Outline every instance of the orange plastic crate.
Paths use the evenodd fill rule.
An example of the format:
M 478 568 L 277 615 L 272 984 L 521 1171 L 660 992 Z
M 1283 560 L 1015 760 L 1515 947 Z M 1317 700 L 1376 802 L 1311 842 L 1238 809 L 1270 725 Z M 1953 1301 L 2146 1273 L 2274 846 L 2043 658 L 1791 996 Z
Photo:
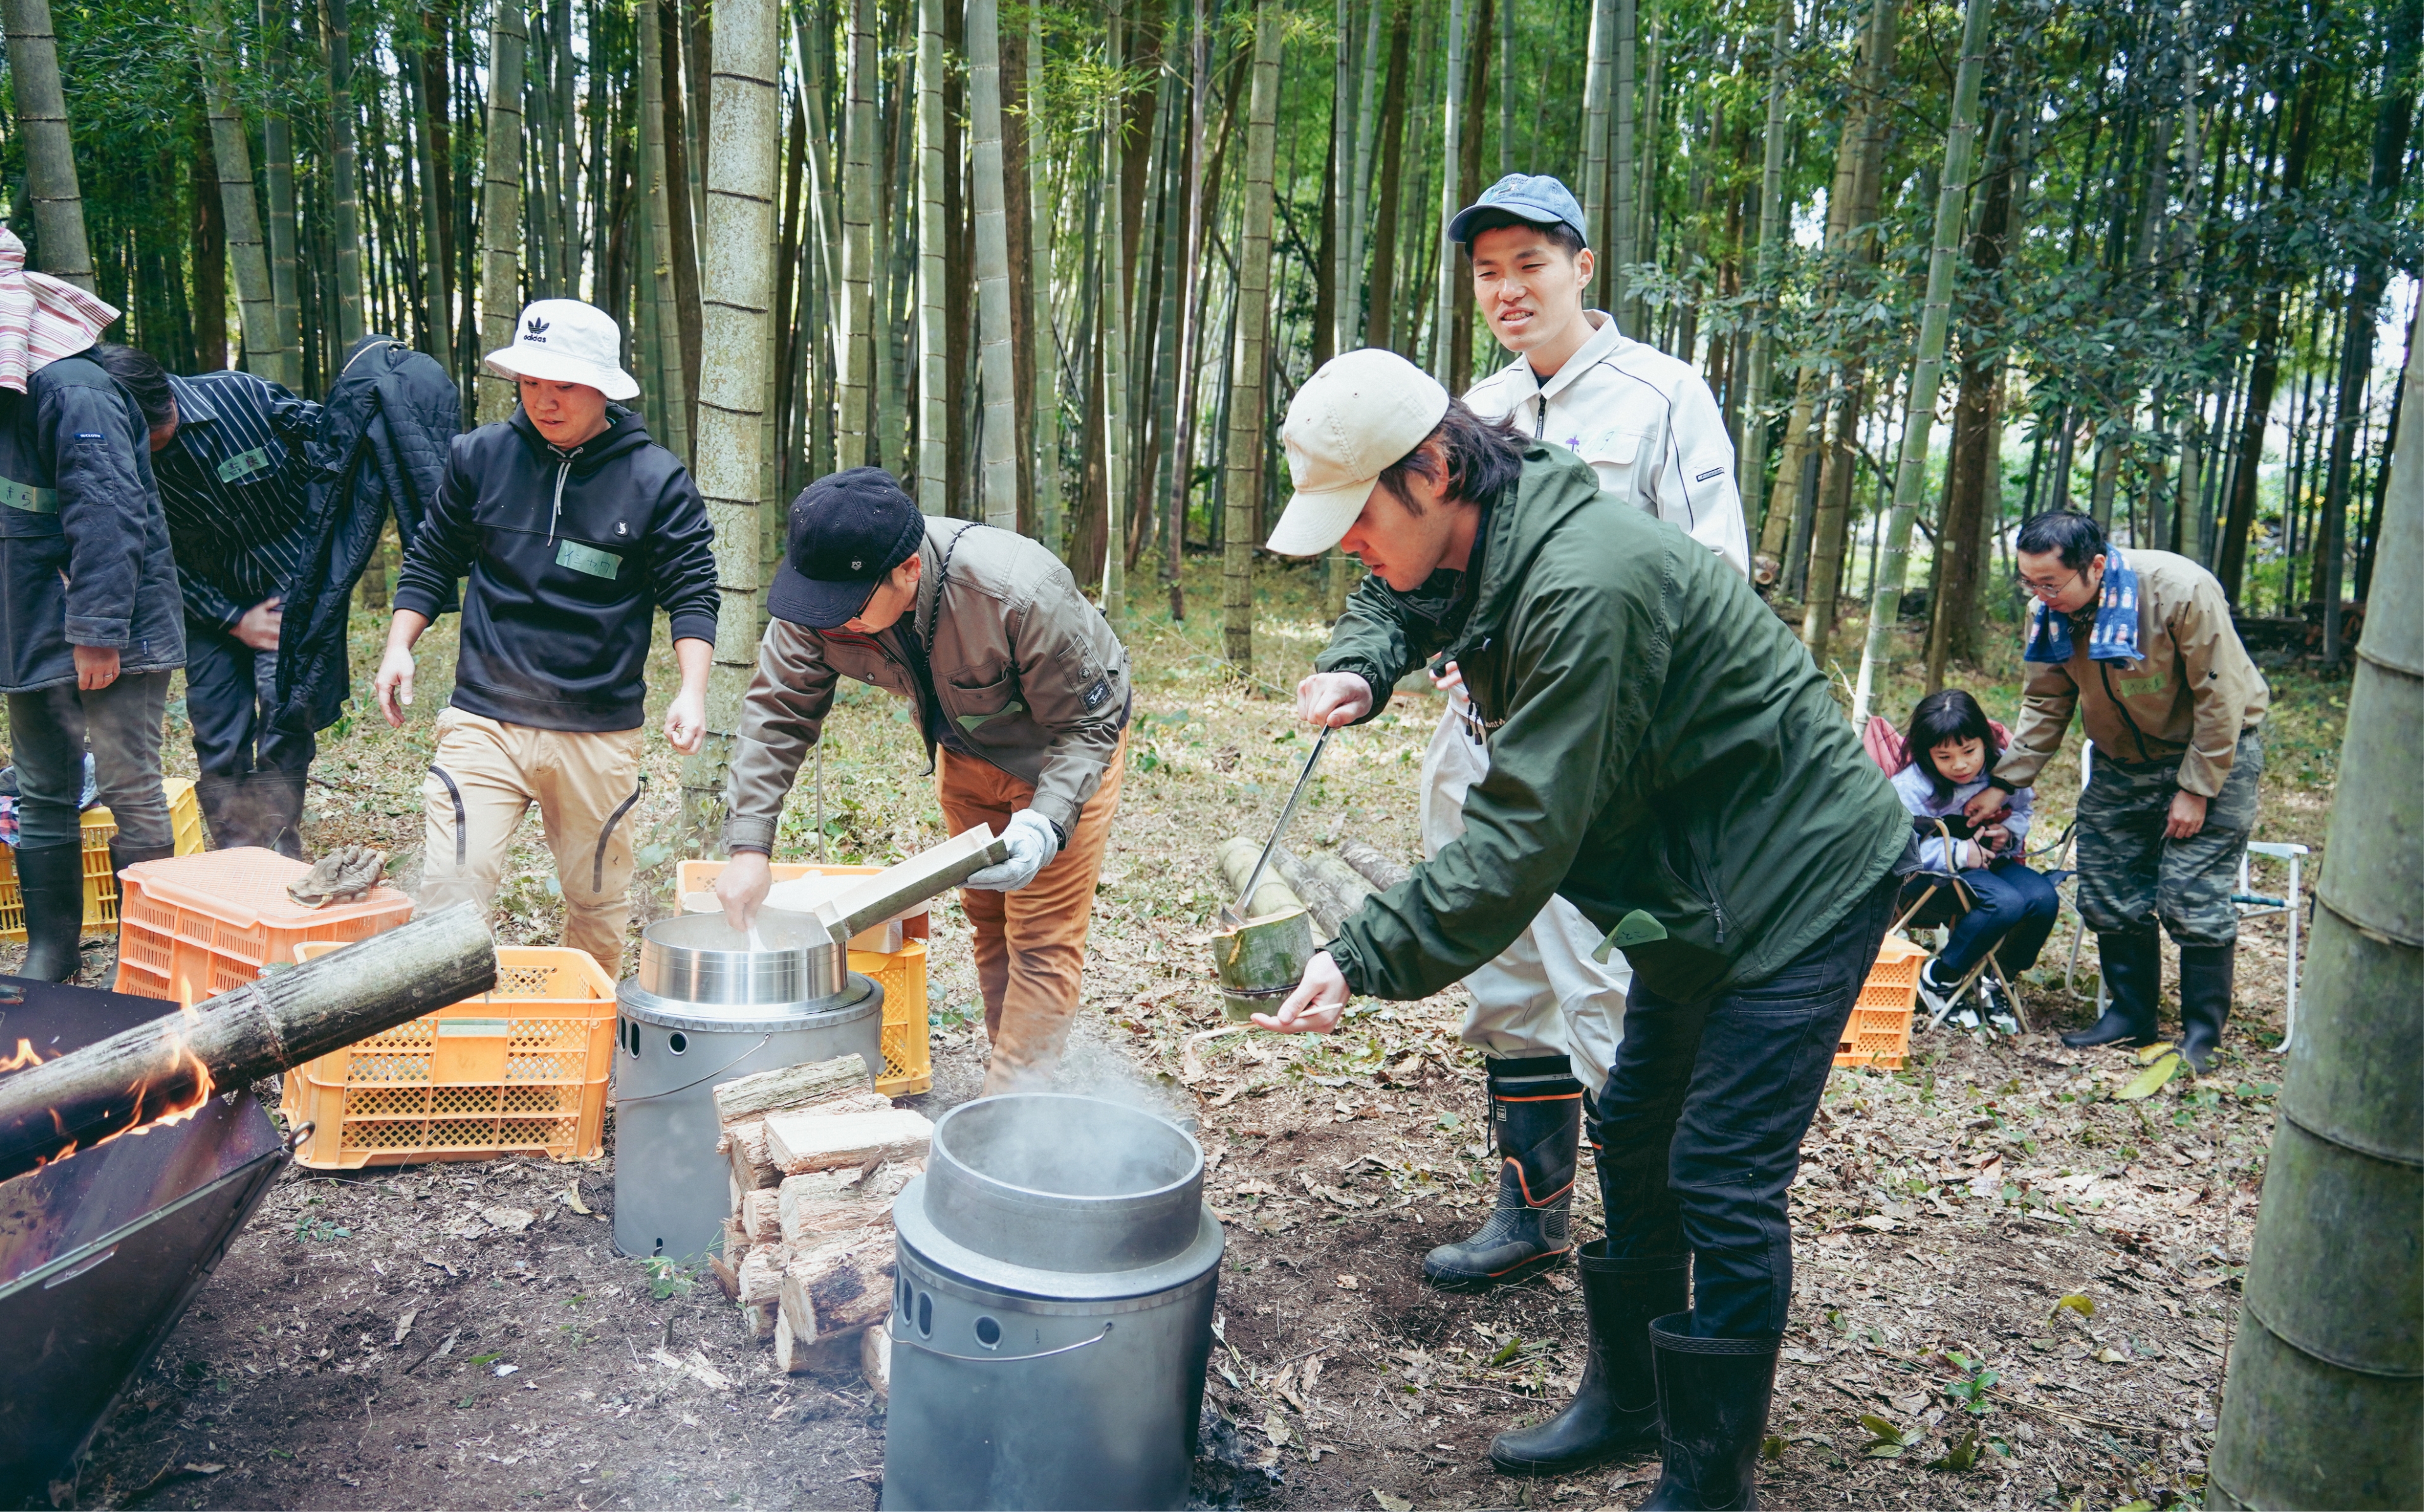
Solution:
M 109 847 L 117 830 L 113 814 L 106 806 L 85 809 L 80 818 L 85 906 L 82 930 L 88 934 L 104 934 L 117 928 L 119 914 L 119 888 Z M 203 825 L 191 779 L 165 778 L 162 786 L 169 809 L 174 852 L 181 856 L 203 850 Z M 13 848 L 0 845 L 0 941 L 22 942 L 25 937 L 21 888 L 16 876 Z
M 172 999 L 187 1006 L 255 979 L 266 965 L 295 962 L 296 947 L 308 942 L 347 943 L 387 931 L 410 918 L 413 899 L 391 888 L 378 887 L 360 901 L 311 910 L 290 899 L 284 887 L 310 869 L 307 864 L 264 848 L 247 847 L 198 853 L 128 867 L 121 876 L 120 967 L 116 990 L 133 995 Z
M 885 991 L 881 1050 L 885 1062 L 874 1080 L 877 1090 L 895 1098 L 926 1091 L 933 1086 L 927 988 L 929 911 L 923 908 L 902 919 L 902 949 L 893 952 L 853 949 L 848 952 L 848 968 L 872 978 Z M 677 864 L 678 896 L 711 891 L 725 862 L 692 860 Z M 838 875 L 875 875 L 885 868 L 806 863 L 773 863 L 770 869 L 773 882 L 789 881 L 815 871 Z
M 614 979 L 585 952 L 570 947 L 498 947 L 498 985 L 489 993 L 427 1014 L 288 1072 L 280 1105 L 292 1128 L 309 1120 L 314 1131 L 295 1151 L 298 1163 L 322 1170 L 541 1153 L 559 1160 L 590 1160 L 602 1153 L 603 1116 L 616 1019 Z M 341 947 L 307 942 L 295 953 L 305 962 Z
M 1907 1051 L 1920 971 L 1932 952 L 1906 940 L 1890 934 L 1882 944 L 1877 960 L 1864 982 L 1832 1064 L 1898 1070 L 1904 1065 Z

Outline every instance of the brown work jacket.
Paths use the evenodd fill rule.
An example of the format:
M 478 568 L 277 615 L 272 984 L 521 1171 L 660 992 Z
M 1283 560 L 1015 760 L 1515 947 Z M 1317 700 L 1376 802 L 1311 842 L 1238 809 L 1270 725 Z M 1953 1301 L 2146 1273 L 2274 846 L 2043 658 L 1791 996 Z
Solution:
M 2099 756 L 2132 764 L 2177 760 L 2179 787 L 2209 798 L 2218 794 L 2230 770 L 2241 733 L 2260 724 L 2269 704 L 2269 688 L 2235 631 L 2224 591 L 2211 574 L 2186 557 L 2131 547 L 2125 558 L 2138 581 L 2140 657 L 2133 661 L 2091 661 L 2086 634 L 2075 634 L 2068 661 L 2027 663 L 2023 706 L 2010 747 L 1996 765 L 1995 780 L 2014 789 L 2029 786 L 2058 751 L 2075 709 Z
M 938 742 L 986 761 L 1036 790 L 1029 805 L 1068 836 L 1101 782 L 1129 717 L 1128 655 L 1099 611 L 1081 595 L 1067 568 L 1040 544 L 1013 533 L 960 521 L 930 517 L 920 549 L 924 565 L 913 619 L 874 637 L 771 621 L 762 638 L 758 667 L 746 696 L 728 772 L 725 845 L 772 852 L 783 804 L 830 708 L 837 676 L 847 676 L 906 698 L 931 750 Z M 933 692 L 950 731 L 931 727 L 926 703 L 900 640 L 913 633 L 927 650 Z

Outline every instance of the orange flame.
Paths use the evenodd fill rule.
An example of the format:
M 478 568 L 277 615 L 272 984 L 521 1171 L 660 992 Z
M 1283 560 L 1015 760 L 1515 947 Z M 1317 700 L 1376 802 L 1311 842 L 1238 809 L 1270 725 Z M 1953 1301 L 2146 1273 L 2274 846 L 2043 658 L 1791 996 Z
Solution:
M 17 1042 L 17 1054 L 11 1058 L 0 1061 L 0 1072 L 11 1071 L 27 1068 L 41 1063 L 41 1058 L 33 1048 L 29 1040 L 20 1038 Z

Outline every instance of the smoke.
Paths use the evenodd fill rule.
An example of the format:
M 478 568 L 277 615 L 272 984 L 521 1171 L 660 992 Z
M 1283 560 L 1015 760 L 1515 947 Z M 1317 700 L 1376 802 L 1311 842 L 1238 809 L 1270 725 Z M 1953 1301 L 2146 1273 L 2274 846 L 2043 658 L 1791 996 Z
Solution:
M 1108 1198 L 1136 1195 L 1170 1187 L 1200 1170 L 1200 1154 L 1189 1136 L 1143 1111 L 1089 1098 L 1069 1096 L 1008 1096 L 981 1100 L 960 1107 L 937 1133 L 946 1152 L 965 1168 L 1011 1186 L 1061 1196 Z

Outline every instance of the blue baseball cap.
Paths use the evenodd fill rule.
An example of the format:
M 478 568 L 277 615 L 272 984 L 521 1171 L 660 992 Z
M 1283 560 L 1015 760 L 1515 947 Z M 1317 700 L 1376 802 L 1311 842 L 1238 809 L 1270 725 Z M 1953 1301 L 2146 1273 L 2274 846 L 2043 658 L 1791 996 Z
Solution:
M 917 551 L 924 537 L 924 517 L 889 472 L 867 466 L 816 479 L 793 501 L 789 513 L 786 558 L 769 586 L 767 604 L 771 615 L 818 631 L 837 629 L 860 613 L 885 575 Z
M 1447 238 L 1458 245 L 1470 244 L 1472 223 L 1489 212 L 1496 212 L 1539 225 L 1566 225 L 1588 245 L 1588 234 L 1582 208 L 1571 191 L 1555 176 L 1509 174 L 1488 188 L 1475 202 L 1459 212 L 1450 222 Z

